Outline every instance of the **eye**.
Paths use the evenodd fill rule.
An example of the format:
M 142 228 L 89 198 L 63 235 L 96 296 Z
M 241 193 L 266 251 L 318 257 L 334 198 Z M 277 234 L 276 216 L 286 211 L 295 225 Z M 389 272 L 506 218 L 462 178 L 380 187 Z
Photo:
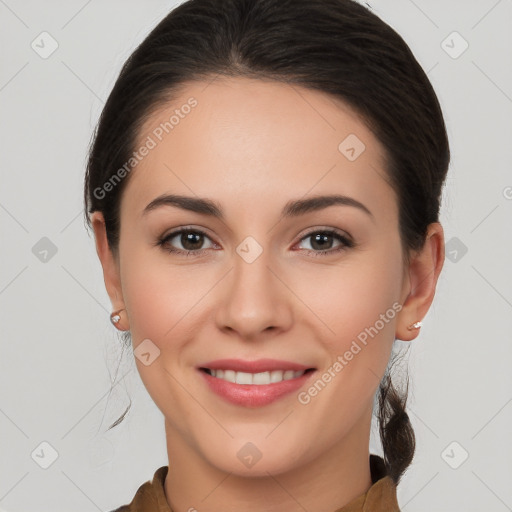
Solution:
M 354 247 L 355 243 L 351 239 L 335 230 L 327 229 L 325 230 L 321 230 L 313 231 L 309 233 L 301 239 L 301 242 L 305 240 L 311 240 L 310 245 L 311 249 L 306 249 L 308 253 L 312 254 L 314 256 L 319 256 L 331 254 L 350 248 Z M 332 245 L 334 240 L 340 241 L 340 245 L 332 250 Z
M 202 252 L 209 248 L 212 248 L 214 244 L 205 248 L 203 246 L 205 239 L 211 240 L 202 230 L 188 228 L 186 229 L 181 229 L 173 232 L 158 240 L 157 245 L 162 246 L 167 252 L 182 254 L 186 256 L 193 256 L 204 253 Z M 176 242 L 182 246 L 177 248 L 170 243 L 176 238 Z
M 206 233 L 199 229 L 191 228 L 183 228 L 172 232 L 157 241 L 157 245 L 161 247 L 168 252 L 183 255 L 188 257 L 200 255 L 210 248 L 218 247 L 211 240 Z M 310 232 L 301 239 L 301 242 L 310 239 L 310 249 L 306 248 L 306 251 L 313 256 L 322 256 L 331 254 L 354 247 L 355 243 L 348 237 L 332 229 L 324 229 Z M 339 246 L 333 249 L 332 245 L 335 240 L 339 241 Z M 210 240 L 210 246 L 203 247 L 205 240 Z M 174 244 L 178 243 L 181 247 L 176 247 L 173 243 L 174 239 Z

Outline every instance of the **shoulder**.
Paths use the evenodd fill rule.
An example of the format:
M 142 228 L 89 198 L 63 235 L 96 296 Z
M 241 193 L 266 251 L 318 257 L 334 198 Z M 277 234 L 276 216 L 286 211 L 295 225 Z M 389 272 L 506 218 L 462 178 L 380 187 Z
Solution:
M 145 482 L 139 487 L 130 503 L 121 506 L 109 512 L 166 512 L 170 511 L 165 496 L 164 487 L 164 483 L 168 470 L 168 466 L 162 466 L 155 471 L 152 479 Z
M 370 466 L 373 485 L 364 496 L 362 507 L 362 511 L 373 511 L 382 510 L 388 512 L 400 512 L 399 506 L 397 500 L 397 490 L 396 485 L 392 478 L 387 474 L 386 467 L 384 460 L 379 456 L 372 454 L 370 456 Z

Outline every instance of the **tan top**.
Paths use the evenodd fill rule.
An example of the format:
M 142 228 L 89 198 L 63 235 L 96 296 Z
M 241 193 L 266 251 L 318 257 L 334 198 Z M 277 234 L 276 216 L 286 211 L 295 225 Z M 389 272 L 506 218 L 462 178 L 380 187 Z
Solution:
M 376 455 L 370 454 L 370 463 L 371 476 L 373 484 L 368 491 L 353 500 L 342 508 L 337 509 L 332 512 L 400 512 L 396 496 L 396 486 L 393 480 L 386 473 L 383 459 Z M 152 481 L 148 481 L 140 486 L 130 504 L 122 506 L 110 512 L 173 512 L 166 500 L 164 489 L 164 483 L 168 470 L 168 466 L 161 466 L 154 474 Z

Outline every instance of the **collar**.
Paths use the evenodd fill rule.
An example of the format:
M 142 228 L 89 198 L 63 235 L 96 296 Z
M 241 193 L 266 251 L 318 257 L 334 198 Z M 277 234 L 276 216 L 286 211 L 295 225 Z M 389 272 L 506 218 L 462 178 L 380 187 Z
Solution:
M 370 489 L 341 508 L 332 512 L 400 512 L 397 501 L 396 492 L 396 485 L 392 479 L 387 473 L 383 459 L 379 456 L 370 453 L 370 468 L 372 483 Z M 168 470 L 168 466 L 161 466 L 154 474 L 153 479 L 141 485 L 137 491 L 131 503 L 110 512 L 173 512 L 166 500 L 164 489 L 164 483 Z

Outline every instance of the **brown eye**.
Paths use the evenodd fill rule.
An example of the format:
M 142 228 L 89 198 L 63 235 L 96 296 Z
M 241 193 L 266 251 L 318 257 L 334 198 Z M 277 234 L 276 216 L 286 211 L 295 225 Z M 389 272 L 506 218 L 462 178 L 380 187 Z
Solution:
M 196 232 L 182 232 L 180 236 L 179 240 L 185 250 L 195 250 L 200 249 L 204 241 L 204 235 Z
M 306 248 L 306 250 L 314 255 L 318 255 L 331 254 L 354 246 L 355 244 L 347 237 L 333 230 L 321 230 L 319 231 L 315 231 L 308 234 L 302 238 L 301 242 L 305 240 L 310 240 L 310 248 Z M 338 247 L 332 247 L 336 240 L 339 242 Z
M 184 229 L 170 233 L 159 241 L 158 244 L 164 247 L 168 252 L 181 253 L 188 255 L 193 255 L 193 253 L 201 253 L 208 248 L 210 248 L 214 245 L 212 243 L 210 247 L 204 248 L 205 240 L 210 240 L 208 236 L 202 231 L 194 229 Z

